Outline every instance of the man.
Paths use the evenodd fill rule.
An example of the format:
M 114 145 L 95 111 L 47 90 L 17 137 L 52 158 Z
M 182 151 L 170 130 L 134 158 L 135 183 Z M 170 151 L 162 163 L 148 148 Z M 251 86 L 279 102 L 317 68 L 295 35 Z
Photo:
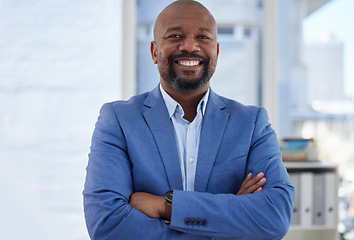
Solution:
M 167 239 L 281 239 L 287 232 L 290 222 L 294 192 L 281 159 L 276 135 L 270 126 L 266 112 L 263 108 L 243 105 L 235 101 L 220 97 L 209 88 L 209 81 L 215 71 L 219 50 L 215 20 L 208 10 L 198 2 L 187 0 L 180 0 L 169 5 L 161 12 L 156 21 L 154 29 L 154 40 L 151 44 L 152 59 L 158 67 L 160 74 L 160 85 L 151 92 L 133 97 L 128 101 L 119 101 L 103 105 L 93 136 L 84 192 L 85 217 L 89 233 L 92 239 L 142 239 L 146 240 Z

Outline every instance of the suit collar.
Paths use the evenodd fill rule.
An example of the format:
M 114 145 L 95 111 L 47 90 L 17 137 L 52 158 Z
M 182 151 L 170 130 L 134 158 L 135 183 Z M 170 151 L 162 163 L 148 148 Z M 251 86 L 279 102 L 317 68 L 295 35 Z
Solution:
M 156 143 L 160 153 L 165 169 L 170 187 L 170 189 L 179 190 L 183 190 L 182 182 L 181 169 L 180 171 L 179 161 L 174 129 L 172 121 L 170 119 L 166 106 L 161 94 L 159 87 L 156 87 L 147 97 L 144 104 L 148 108 L 143 114 L 144 117 L 151 131 Z
M 229 117 L 229 112 L 222 110 L 226 107 L 224 102 L 219 95 L 212 91 L 210 91 L 210 96 L 202 126 L 201 132 L 199 149 L 198 154 L 198 162 L 196 170 L 195 183 L 194 187 L 195 191 L 204 192 L 206 191 L 211 172 L 216 158 L 217 153 L 223 137 L 227 124 Z

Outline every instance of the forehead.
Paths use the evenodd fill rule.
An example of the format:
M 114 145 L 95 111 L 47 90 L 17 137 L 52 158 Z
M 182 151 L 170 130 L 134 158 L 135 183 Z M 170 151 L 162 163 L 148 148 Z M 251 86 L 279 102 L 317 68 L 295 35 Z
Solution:
M 216 26 L 215 21 L 211 14 L 206 9 L 199 6 L 189 5 L 177 5 L 175 6 L 171 6 L 163 11 L 159 17 L 156 23 L 158 30 L 162 35 L 167 30 L 173 28 L 178 28 L 183 30 L 187 28 L 202 29 L 206 29 L 213 33 L 216 33 Z

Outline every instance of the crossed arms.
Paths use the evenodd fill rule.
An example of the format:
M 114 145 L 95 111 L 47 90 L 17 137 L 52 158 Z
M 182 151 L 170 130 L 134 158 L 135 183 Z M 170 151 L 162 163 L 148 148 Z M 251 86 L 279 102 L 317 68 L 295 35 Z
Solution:
M 165 219 L 170 221 L 170 216 L 165 216 L 165 207 L 164 197 L 151 194 L 143 192 L 135 192 L 130 196 L 129 203 L 132 207 L 140 211 L 145 214 L 151 218 L 156 218 Z M 266 178 L 264 178 L 264 173 L 261 172 L 253 178 L 252 177 L 253 173 L 249 173 L 241 185 L 241 186 L 236 195 L 251 194 L 255 192 L 261 192 L 266 182 Z
M 139 123 L 132 123 L 130 119 L 139 119 L 138 115 L 129 111 L 125 108 L 114 108 L 113 104 L 106 104 L 102 108 L 93 136 L 84 192 L 84 204 L 86 223 L 91 238 L 95 240 L 136 239 L 152 240 L 157 239 L 167 239 L 171 240 L 184 239 L 209 239 L 213 237 L 218 239 L 281 239 L 287 232 L 290 222 L 294 192 L 285 169 L 282 163 L 276 136 L 269 126 L 265 110 L 259 110 L 252 132 L 250 143 L 246 142 L 250 135 L 241 136 L 237 147 L 248 150 L 247 155 L 231 156 L 235 159 L 226 162 L 220 161 L 226 158 L 230 159 L 229 152 L 221 151 L 215 162 L 208 185 L 208 192 L 189 192 L 174 189 L 171 220 L 171 225 L 166 225 L 163 220 L 164 204 L 162 196 L 165 192 L 171 189 L 167 179 L 165 169 L 149 128 L 145 127 L 143 118 Z M 186 218 L 195 217 L 208 219 L 207 226 L 192 226 L 185 223 Z M 230 136 L 230 132 L 239 124 L 231 121 L 224 133 L 224 139 L 234 139 L 235 132 Z M 261 172 L 265 174 L 253 178 L 248 173 L 256 174 Z M 237 180 L 237 175 L 241 176 L 247 172 L 243 179 Z M 259 181 L 266 177 L 266 184 Z

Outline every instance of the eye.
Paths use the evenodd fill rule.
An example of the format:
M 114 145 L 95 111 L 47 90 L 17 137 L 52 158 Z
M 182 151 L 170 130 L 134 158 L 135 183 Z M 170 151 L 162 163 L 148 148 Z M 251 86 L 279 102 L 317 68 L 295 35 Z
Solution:
M 171 34 L 173 35 L 169 35 L 167 38 L 171 39 L 175 39 L 182 38 L 182 36 L 177 34 Z
M 203 35 L 201 35 L 197 37 L 200 39 L 206 40 L 210 40 L 210 37 Z

